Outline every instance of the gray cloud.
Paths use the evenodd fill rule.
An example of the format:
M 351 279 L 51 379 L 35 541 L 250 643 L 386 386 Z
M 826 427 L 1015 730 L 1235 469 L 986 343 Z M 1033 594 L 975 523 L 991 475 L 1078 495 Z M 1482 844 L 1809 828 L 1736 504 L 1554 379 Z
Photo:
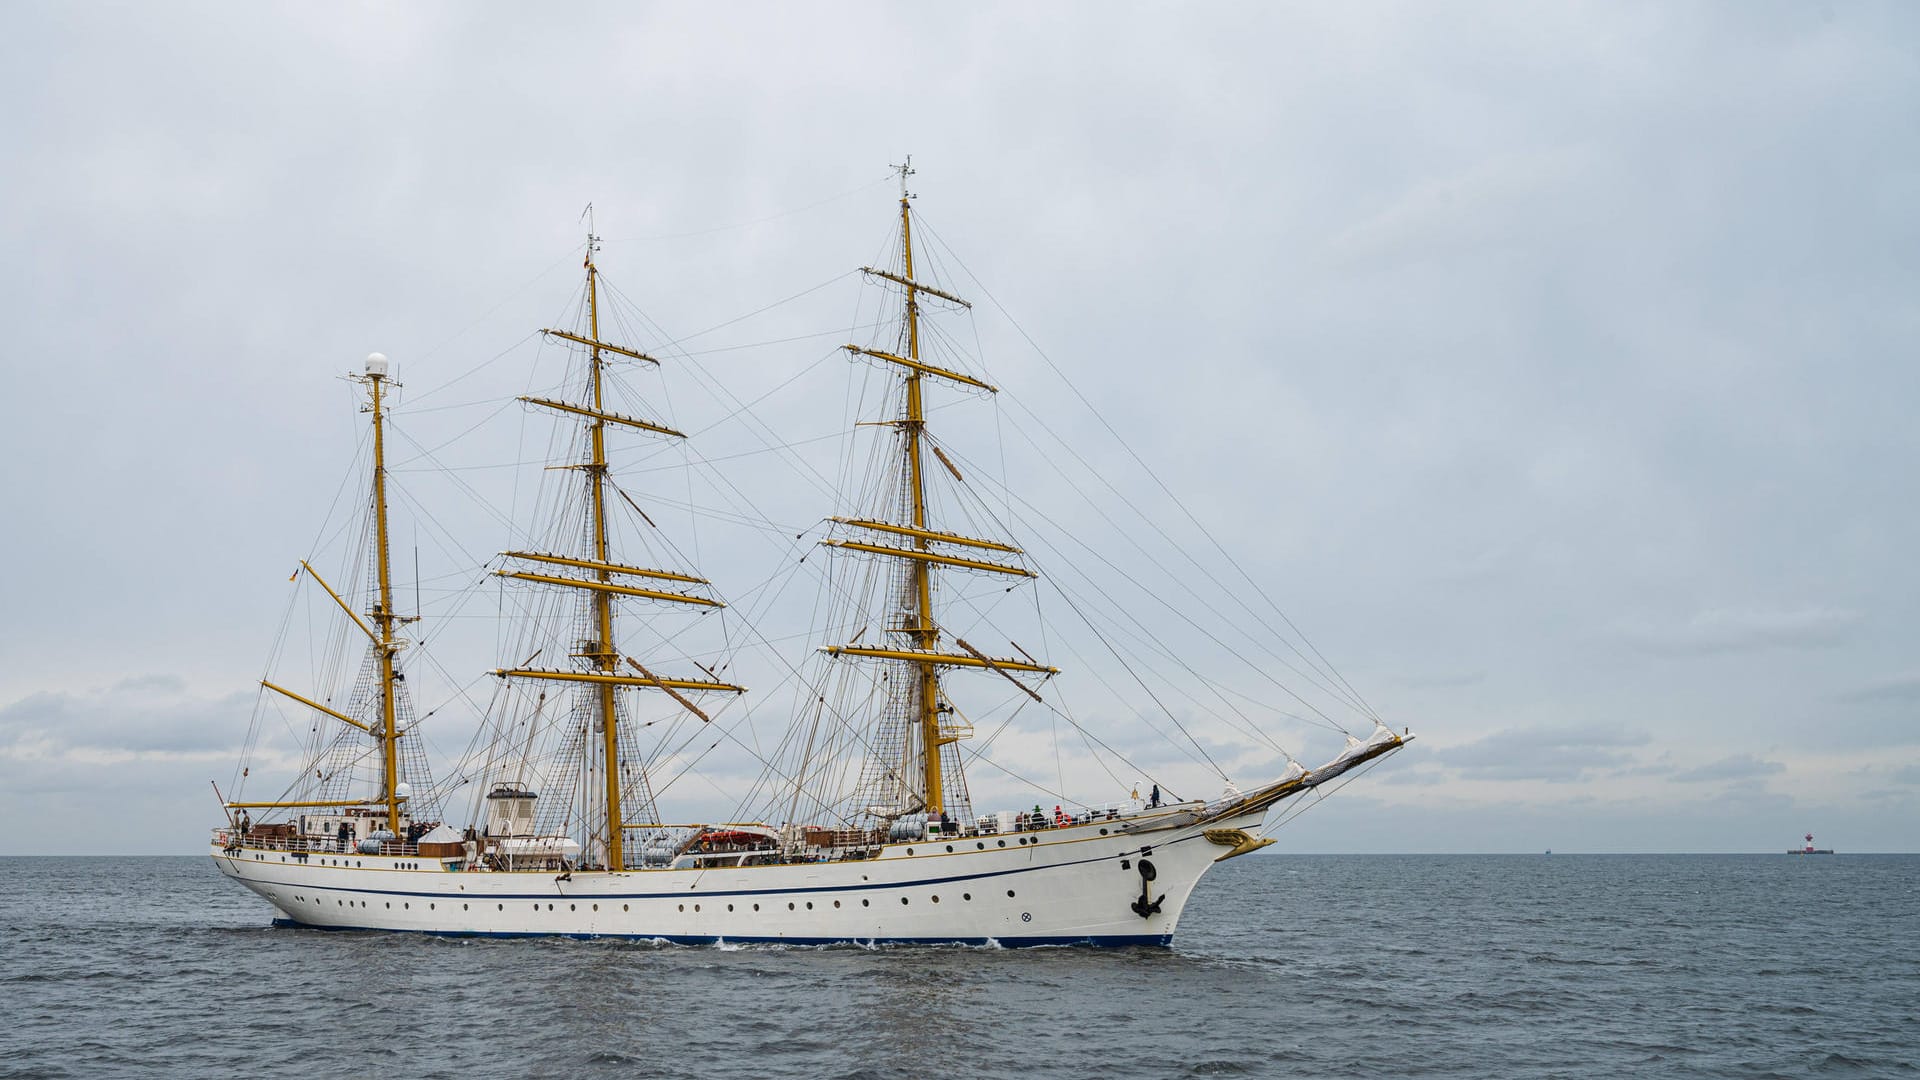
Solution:
M 1651 741 L 1641 732 L 1598 727 L 1556 729 L 1535 728 L 1504 731 L 1459 747 L 1436 751 L 1435 759 L 1470 779 L 1576 782 L 1629 765 L 1635 758 L 1628 751 Z
M 1836 698 L 1842 702 L 1860 704 L 1879 704 L 1884 703 L 1903 704 L 1920 703 L 1920 675 L 1907 675 L 1873 682 L 1839 694 Z
M 1471 670 L 1452 672 L 1433 672 L 1398 676 L 1392 680 L 1396 685 L 1417 689 L 1445 689 L 1478 685 L 1486 681 L 1487 673 L 1483 670 Z
M 13 761 L 88 758 L 101 762 L 234 749 L 244 732 L 254 693 L 239 692 L 208 698 L 189 693 L 183 681 L 170 675 L 126 679 L 109 688 L 80 691 L 42 691 L 0 706 L 0 756 Z
M 1749 753 L 1742 753 L 1723 758 L 1713 762 L 1675 773 L 1671 779 L 1680 782 L 1704 782 L 1753 779 L 1786 772 L 1787 767 L 1779 762 L 1761 759 Z
M 1630 643 L 1651 653 L 1686 656 L 1766 650 L 1829 647 L 1840 643 L 1863 618 L 1859 612 L 1826 608 L 1770 609 L 1709 609 L 1680 622 L 1663 624 L 1643 623 L 1620 626 L 1617 634 Z

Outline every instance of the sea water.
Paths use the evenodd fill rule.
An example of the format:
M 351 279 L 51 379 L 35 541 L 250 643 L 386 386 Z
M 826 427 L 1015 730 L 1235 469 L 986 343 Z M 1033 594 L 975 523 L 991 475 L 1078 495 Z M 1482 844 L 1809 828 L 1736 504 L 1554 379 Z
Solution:
M 221 878 L 206 858 L 0 858 L 0 1077 L 1009 1077 L 1704 1077 L 1914 1075 L 1920 1059 L 1920 856 L 1294 856 L 1269 852 L 1225 862 L 1202 882 L 1171 949 L 1093 949 L 688 947 L 619 941 L 466 939 L 271 928 L 267 904 Z

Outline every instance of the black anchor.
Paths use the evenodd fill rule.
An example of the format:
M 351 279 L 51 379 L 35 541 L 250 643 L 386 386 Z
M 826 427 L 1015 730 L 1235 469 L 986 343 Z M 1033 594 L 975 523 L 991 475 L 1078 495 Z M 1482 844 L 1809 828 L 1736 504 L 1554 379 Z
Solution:
M 1149 885 L 1157 876 L 1156 867 L 1148 860 L 1142 857 L 1138 864 L 1142 891 L 1140 897 L 1131 903 L 1131 909 L 1144 919 L 1160 913 L 1162 903 L 1166 897 L 1163 893 L 1158 899 L 1151 896 Z

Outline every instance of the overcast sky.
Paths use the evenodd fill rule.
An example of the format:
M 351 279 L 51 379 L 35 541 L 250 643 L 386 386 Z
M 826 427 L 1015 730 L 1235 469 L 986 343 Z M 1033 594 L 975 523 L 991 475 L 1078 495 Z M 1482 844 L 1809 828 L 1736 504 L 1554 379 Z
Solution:
M 578 266 L 581 207 L 594 202 L 609 277 L 670 335 L 691 335 L 838 278 L 841 284 L 697 340 L 717 349 L 846 328 L 857 294 L 844 271 L 883 256 L 894 205 L 886 167 L 910 152 L 928 225 L 1000 305 L 979 317 L 984 369 L 1071 437 L 1107 438 L 1045 362 L 1059 367 L 1394 727 L 1413 727 L 1417 743 L 1279 834 L 1294 851 L 1775 851 L 1810 829 L 1841 851 L 1915 850 L 1920 810 L 1920 513 L 1913 498 L 1920 394 L 1920 12 L 1897 4 L 628 5 L 536 12 L 506 5 L 14 5 L 0 7 L 0 295 L 7 390 L 0 398 L 7 527 L 0 530 L 0 852 L 195 852 L 217 815 L 206 780 L 229 777 L 296 560 L 312 548 L 364 424 L 342 375 L 379 348 L 409 387 L 396 423 L 459 461 L 490 464 L 516 452 L 518 413 L 500 444 L 454 442 L 527 385 L 525 334 L 562 313 Z M 708 353 L 708 371 L 747 397 L 807 369 L 838 341 L 810 336 L 791 346 Z M 843 360 L 766 406 L 781 439 L 829 436 L 846 418 Z M 677 416 L 724 413 L 663 371 Z M 485 514 L 447 508 L 450 529 L 477 532 Z M 715 535 L 714 562 L 756 559 Z M 495 656 L 442 659 L 478 671 Z

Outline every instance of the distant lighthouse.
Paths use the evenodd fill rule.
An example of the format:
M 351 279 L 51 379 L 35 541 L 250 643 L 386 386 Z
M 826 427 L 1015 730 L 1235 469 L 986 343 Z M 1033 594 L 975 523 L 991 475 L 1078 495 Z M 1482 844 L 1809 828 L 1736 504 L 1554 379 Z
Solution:
M 1815 847 L 1813 834 L 1810 832 L 1805 835 L 1805 847 L 1788 849 L 1787 853 L 1793 855 L 1834 855 L 1833 849 L 1819 849 Z

